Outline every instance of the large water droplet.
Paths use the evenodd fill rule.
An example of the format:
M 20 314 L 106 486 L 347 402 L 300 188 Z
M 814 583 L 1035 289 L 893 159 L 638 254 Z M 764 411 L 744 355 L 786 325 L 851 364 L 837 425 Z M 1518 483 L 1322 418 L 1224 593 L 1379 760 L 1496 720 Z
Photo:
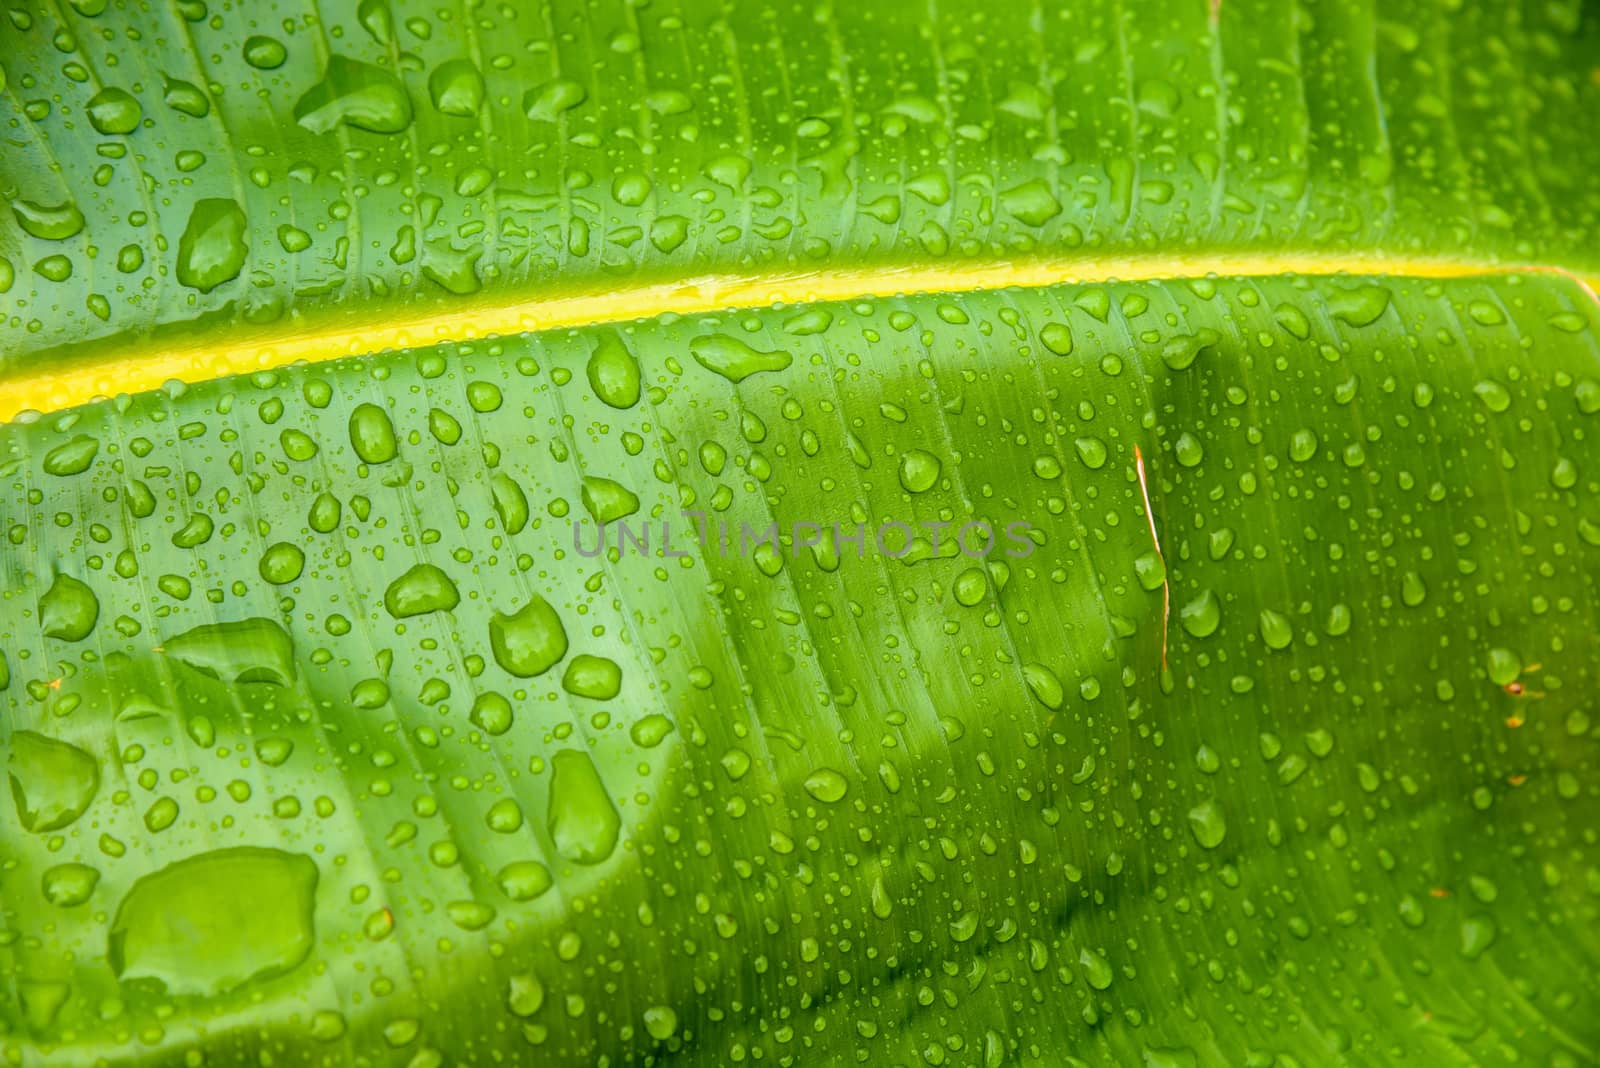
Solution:
M 497 881 L 503 893 L 513 901 L 531 901 L 543 895 L 554 883 L 547 867 L 538 861 L 525 860 L 509 863 L 497 873 Z
M 638 402 L 641 392 L 641 383 L 638 363 L 619 338 L 612 334 L 607 334 L 600 339 L 587 365 L 587 377 L 596 396 L 611 407 L 622 409 L 630 408 Z
M 263 617 L 237 621 L 202 625 L 167 640 L 162 648 L 164 652 L 202 673 L 226 682 L 263 683 L 286 686 L 293 682 L 295 675 L 293 643 L 288 633 L 275 621 Z
M 100 872 L 95 868 L 79 863 L 66 863 L 53 866 L 45 871 L 41 878 L 41 890 L 46 900 L 59 907 L 70 908 L 84 904 L 89 900 L 100 878 Z
M 416 564 L 389 585 L 384 596 L 384 604 L 390 615 L 396 618 L 406 618 L 438 611 L 447 611 L 455 608 L 460 601 L 458 589 L 448 575 L 434 564 Z
M 604 657 L 581 654 L 572 659 L 564 673 L 562 683 L 565 690 L 573 695 L 595 700 L 608 700 L 615 697 L 621 689 L 621 668 L 613 661 Z
M 669 718 L 657 712 L 643 717 L 635 723 L 630 730 L 630 736 L 634 743 L 643 748 L 653 748 L 661 743 L 673 730 L 673 724 Z
M 46 455 L 42 464 L 43 470 L 48 474 L 63 477 L 79 474 L 88 468 L 98 452 L 99 444 L 97 439 L 84 435 L 77 435 L 68 441 L 50 450 Z
M 919 449 L 911 449 L 903 455 L 900 468 L 900 481 L 903 488 L 912 493 L 922 493 L 933 487 L 938 480 L 941 470 L 941 463 L 937 456 Z
M 508 673 L 521 678 L 532 678 L 544 673 L 564 656 L 568 647 L 567 637 L 559 614 L 543 597 L 534 594 L 528 603 L 510 615 L 493 614 L 489 625 L 491 645 L 495 661 Z
M 622 519 L 638 510 L 640 502 L 638 496 L 618 482 L 598 476 L 590 476 L 583 479 L 581 490 L 581 497 L 587 511 L 601 524 L 609 523 Z
M 39 617 L 42 630 L 47 636 L 70 642 L 81 641 L 92 632 L 98 619 L 100 608 L 98 600 L 89 585 L 69 575 L 57 574 L 48 590 L 41 597 L 39 603 Z
M 88 753 L 69 743 L 49 738 L 31 731 L 19 730 L 10 737 L 8 767 L 11 791 L 20 822 L 25 829 L 32 832 L 57 830 L 70 825 L 81 816 L 95 796 L 100 780 L 98 761 Z
M 215 995 L 295 968 L 309 956 L 314 944 L 314 915 L 318 868 L 308 856 L 267 848 L 237 847 L 214 851 L 179 861 L 136 881 L 119 906 L 109 934 L 108 959 L 116 975 L 123 981 L 150 980 L 160 984 L 169 995 Z
M 122 135 L 132 133 L 137 129 L 142 117 L 142 109 L 138 101 L 128 92 L 120 88 L 108 87 L 95 94 L 88 103 L 87 111 L 90 122 L 94 129 L 103 135 Z
M 803 785 L 807 792 L 818 801 L 830 804 L 839 802 L 848 792 L 848 780 L 839 772 L 831 768 L 821 767 L 813 771 L 804 781 Z
M 430 98 L 436 109 L 444 114 L 461 117 L 472 117 L 478 114 L 484 97 L 484 80 L 477 68 L 467 59 L 458 58 L 443 62 L 430 73 L 428 84 Z
M 13 202 L 13 213 L 20 227 L 31 236 L 46 240 L 64 240 L 81 232 L 85 224 L 85 218 L 76 205 L 70 200 L 59 205 L 51 206 L 20 199 Z
M 303 95 L 294 107 L 295 118 L 301 126 L 315 133 L 327 133 L 340 123 L 375 133 L 397 133 L 407 128 L 412 120 L 412 106 L 404 87 L 394 75 L 378 67 L 339 56 L 331 56 L 323 80 Z
M 247 222 L 243 209 L 233 200 L 225 198 L 204 198 L 195 204 L 179 243 L 177 273 L 179 283 L 206 293 L 236 277 L 240 273 L 248 252 L 246 240 Z
M 792 356 L 785 351 L 760 352 L 741 340 L 727 335 L 710 335 L 690 340 L 690 351 L 695 360 L 704 367 L 736 383 L 754 374 L 785 369 L 792 363 Z
M 1220 624 L 1221 616 L 1220 602 L 1212 590 L 1206 588 L 1180 610 L 1180 620 L 1185 630 L 1191 635 L 1198 638 L 1205 638 L 1214 633 Z
M 1059 215 L 1063 210 L 1062 205 L 1047 183 L 1041 179 L 1033 179 L 1003 191 L 1000 195 L 1001 205 L 1006 212 L 1029 226 L 1040 226 Z
M 368 403 L 355 406 L 349 419 L 348 430 L 353 449 L 363 462 L 370 464 L 386 463 L 397 455 L 397 441 L 393 425 L 388 415 L 381 407 Z
M 620 817 L 588 753 L 578 750 L 567 749 L 557 752 L 552 759 L 553 772 L 550 786 L 548 830 L 561 856 L 576 863 L 596 864 L 610 856 L 616 845 L 620 830 Z
M 1227 827 L 1225 815 L 1215 801 L 1207 800 L 1191 808 L 1187 814 L 1191 830 L 1196 840 L 1204 849 L 1215 849 L 1220 845 L 1226 835 Z

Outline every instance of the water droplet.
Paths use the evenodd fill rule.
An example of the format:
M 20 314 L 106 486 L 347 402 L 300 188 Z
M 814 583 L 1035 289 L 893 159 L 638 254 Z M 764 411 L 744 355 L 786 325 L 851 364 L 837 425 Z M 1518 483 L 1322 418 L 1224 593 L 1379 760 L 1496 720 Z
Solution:
M 1059 709 L 1064 702 L 1065 690 L 1059 677 L 1045 665 L 1034 663 L 1023 665 L 1024 679 L 1030 690 L 1039 701 L 1051 710 Z
M 678 1020 L 676 1012 L 669 1006 L 659 1005 L 644 1009 L 643 1020 L 646 1031 L 657 1041 L 666 1041 L 677 1032 Z
M 494 803 L 487 812 L 485 820 L 487 826 L 496 833 L 511 834 L 521 829 L 524 823 L 524 815 L 520 805 L 514 799 L 504 798 Z
M 587 97 L 586 90 L 577 82 L 564 79 L 558 79 L 528 90 L 523 96 L 523 107 L 527 118 L 537 121 L 554 122 L 563 113 L 581 104 Z
M 364 403 L 355 407 L 349 419 L 348 427 L 351 444 L 358 457 L 367 464 L 381 464 L 393 459 L 397 454 L 398 446 L 393 425 L 385 411 L 376 405 Z
M 562 682 L 563 688 L 573 695 L 595 700 L 608 700 L 615 697 L 621 689 L 621 668 L 608 658 L 580 653 L 570 661 L 565 671 Z
M 1495 380 L 1483 380 L 1474 385 L 1474 392 L 1489 410 L 1496 413 L 1505 412 L 1511 405 L 1511 395 L 1504 386 Z
M 59 205 L 49 206 L 30 201 L 18 199 L 13 202 L 12 209 L 19 226 L 31 236 L 45 240 L 64 240 L 74 236 L 83 230 L 86 220 L 78 207 L 70 200 Z
M 81 641 L 93 631 L 99 616 L 100 604 L 90 587 L 74 577 L 58 573 L 47 591 L 41 597 L 38 605 L 41 628 L 47 636 L 69 642 Z
M 1291 439 L 1289 454 L 1293 461 L 1303 463 L 1313 458 L 1318 450 L 1319 442 L 1317 434 L 1309 428 L 1302 428 L 1294 433 Z
M 279 737 L 271 737 L 258 740 L 254 746 L 254 750 L 259 760 L 268 767 L 278 767 L 285 763 L 292 754 L 294 747 L 292 740 Z
M 1104 956 L 1089 949 L 1085 948 L 1080 950 L 1079 963 L 1090 986 L 1097 990 L 1105 990 L 1112 984 L 1114 976 L 1111 966 Z
M 379 67 L 336 55 L 329 58 L 323 80 L 303 95 L 294 107 L 294 115 L 300 125 L 314 133 L 326 133 L 341 124 L 376 133 L 397 133 L 406 129 L 412 121 L 412 105 L 404 87 L 394 75 Z
M 545 865 L 537 861 L 525 860 L 510 863 L 501 869 L 497 876 L 497 883 L 504 894 L 511 900 L 522 902 L 536 899 L 548 891 L 553 884 L 552 876 Z
M 318 868 L 308 856 L 268 848 L 238 847 L 208 852 L 176 862 L 136 881 L 121 902 L 109 933 L 108 959 L 117 977 L 124 981 L 152 980 L 171 995 L 213 995 L 232 990 L 258 979 L 290 972 L 309 956 L 314 944 L 314 913 Z
M 1280 304 L 1274 311 L 1274 318 L 1278 325 L 1295 338 L 1302 341 L 1306 340 L 1310 337 L 1311 326 L 1309 320 L 1302 310 L 1290 304 Z
M 984 601 L 988 593 L 988 578 L 982 570 L 974 567 L 966 569 L 958 575 L 953 585 L 953 593 L 957 603 L 965 607 L 973 607 Z
M 1477 915 L 1464 918 L 1461 923 L 1460 932 L 1460 951 L 1463 957 L 1469 960 L 1476 960 L 1494 944 L 1498 934 L 1498 927 L 1493 918 L 1487 915 Z
M 1074 347 L 1074 339 L 1071 329 L 1065 324 L 1057 322 L 1051 322 L 1044 325 L 1040 331 L 1040 340 L 1051 353 L 1060 356 L 1070 355 Z
M 590 756 L 583 750 L 563 749 L 553 756 L 549 797 L 548 830 L 561 856 L 576 863 L 595 864 L 607 859 L 615 848 L 620 831 L 620 817 Z
M 206 293 L 238 276 L 248 254 L 246 241 L 247 221 L 243 210 L 235 201 L 225 198 L 204 198 L 195 204 L 179 242 L 177 273 L 179 283 Z
M 1028 226 L 1041 226 L 1062 213 L 1062 204 L 1045 181 L 1036 178 L 1003 191 L 999 196 L 1002 209 Z
M 1082 463 L 1091 470 L 1098 470 L 1103 467 L 1108 457 L 1108 450 L 1104 441 L 1096 437 L 1080 437 L 1075 440 L 1075 447 Z
M 279 542 L 270 546 L 264 551 L 259 563 L 259 573 L 266 582 L 276 585 L 284 585 L 296 581 L 303 573 L 305 562 L 305 554 L 298 546 L 288 542 Z
M 1221 622 L 1221 610 L 1220 603 L 1212 590 L 1206 588 L 1180 610 L 1180 620 L 1185 630 L 1191 635 L 1197 638 L 1204 638 L 1214 634 Z
M 1162 351 L 1162 360 L 1171 370 L 1180 371 L 1189 368 L 1200 356 L 1219 342 L 1220 336 L 1217 332 L 1209 328 L 1203 328 L 1192 334 L 1176 335 L 1165 342 Z
M 123 135 L 131 133 L 137 129 L 142 117 L 142 106 L 131 94 L 120 88 L 108 87 L 95 94 L 86 106 L 90 123 L 96 131 L 103 135 Z
M 165 653 L 203 674 L 226 682 L 259 683 L 287 686 L 296 679 L 292 639 L 278 622 L 264 618 L 252 618 L 239 621 L 201 625 L 167 640 L 162 647 Z
M 1273 650 L 1282 650 L 1292 643 L 1293 636 L 1292 627 L 1288 619 L 1281 614 L 1269 609 L 1263 609 L 1260 613 L 1260 633 L 1267 646 Z
M 287 60 L 287 50 L 281 42 L 273 38 L 261 35 L 253 35 L 246 38 L 243 45 L 242 54 L 246 62 L 252 67 L 265 70 L 277 69 Z
M 917 493 L 925 492 L 936 484 L 941 472 L 941 463 L 938 457 L 923 450 L 911 449 L 903 455 L 900 467 L 900 483 L 908 492 Z
M 476 931 L 482 929 L 492 922 L 496 915 L 496 910 L 491 906 L 474 901 L 455 901 L 446 905 L 446 914 L 452 923 L 466 931 Z
M 829 804 L 838 803 L 848 792 L 848 780 L 839 772 L 831 768 L 821 767 L 811 772 L 804 781 L 803 786 L 811 796 L 820 802 Z
M 641 384 L 639 366 L 635 358 L 615 334 L 605 334 L 598 342 L 587 364 L 587 378 L 597 397 L 609 406 L 619 409 L 632 408 L 641 396 Z
M 1368 285 L 1349 290 L 1336 290 L 1328 297 L 1328 305 L 1333 317 L 1352 327 L 1365 327 L 1375 322 L 1390 305 L 1391 293 L 1383 287 Z
M 673 725 L 670 719 L 664 715 L 652 713 L 636 721 L 630 730 L 630 736 L 636 745 L 648 749 L 658 745 L 673 731 Z
M 1485 300 L 1474 300 L 1468 303 L 1468 313 L 1475 323 L 1485 327 L 1505 324 L 1507 320 L 1504 313 L 1498 305 Z
M 466 59 L 458 58 L 443 62 L 430 73 L 428 84 L 430 98 L 435 108 L 443 114 L 469 118 L 477 115 L 482 105 L 485 87 L 482 75 L 474 64 Z
M 210 110 L 210 100 L 199 87 L 189 82 L 167 76 L 164 81 L 164 102 L 178 112 L 197 118 L 206 116 Z
M 528 603 L 510 615 L 493 614 L 489 626 L 491 646 L 496 663 L 507 672 L 519 678 L 532 678 L 544 673 L 565 655 L 568 647 L 568 641 L 559 613 L 542 597 L 534 593 Z
M 508 475 L 498 474 L 491 479 L 490 486 L 495 510 L 506 533 L 513 535 L 520 533 L 525 528 L 530 516 L 529 505 L 525 494 L 520 485 Z
M 460 603 L 458 588 L 443 570 L 433 564 L 421 563 L 413 566 L 389 585 L 384 595 L 384 607 L 393 618 L 400 619 L 440 611 L 451 611 Z
M 46 455 L 42 464 L 43 470 L 48 474 L 63 477 L 79 474 L 88 469 L 99 451 L 99 440 L 85 435 L 77 435 L 70 440 L 50 450 Z
M 535 1015 L 544 1004 L 544 988 L 540 981 L 532 974 L 522 973 L 510 977 L 507 1005 L 510 1012 L 519 1017 L 525 1018 Z
M 603 524 L 613 522 L 632 514 L 638 510 L 640 502 L 637 496 L 619 483 L 602 477 L 590 476 L 582 480 L 581 497 L 586 509 L 596 521 Z
M 1191 808 L 1188 813 L 1188 819 L 1191 830 L 1197 842 L 1205 849 L 1216 849 L 1226 837 L 1227 826 L 1225 816 L 1219 806 L 1212 800 L 1207 800 Z
M 1516 680 L 1522 671 L 1522 663 L 1520 657 L 1513 651 L 1503 648 L 1492 648 L 1488 654 L 1488 672 L 1490 680 L 1496 685 L 1505 686 Z
M 81 816 L 96 795 L 100 781 L 99 763 L 88 753 L 69 743 L 26 730 L 18 730 L 10 738 L 8 764 L 10 787 L 18 817 L 24 829 L 31 832 L 53 831 L 69 826 Z
M 792 364 L 792 356 L 785 351 L 762 352 L 756 350 L 741 340 L 725 335 L 709 335 L 690 340 L 690 349 L 692 357 L 704 367 L 736 383 L 758 373 L 784 370 Z
M 59 907 L 68 908 L 82 905 L 88 901 L 100 878 L 100 872 L 95 868 L 79 863 L 67 863 L 54 866 L 46 870 L 41 877 L 41 890 L 46 900 Z
M 497 736 L 508 731 L 513 722 L 513 709 L 508 699 L 495 691 L 487 691 L 476 697 L 469 716 L 471 722 L 489 734 Z

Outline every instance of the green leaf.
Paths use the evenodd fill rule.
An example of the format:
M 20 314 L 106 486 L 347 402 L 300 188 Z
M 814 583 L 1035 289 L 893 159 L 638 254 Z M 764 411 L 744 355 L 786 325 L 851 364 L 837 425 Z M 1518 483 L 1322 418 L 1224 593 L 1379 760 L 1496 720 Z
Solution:
M 10 10 L 0 32 L 0 194 L 0 397 L 0 742 L 12 803 L 0 802 L 0 1059 L 13 1064 L 623 1064 L 1141 1065 L 1591 1064 L 1600 1058 L 1600 798 L 1594 713 L 1600 502 L 1593 237 L 1600 212 L 1595 19 L 1585 6 L 1077 3 L 1018 13 L 990 5 L 557 4 L 449 9 L 371 0 L 257 12 L 189 2 L 138 9 L 79 1 Z

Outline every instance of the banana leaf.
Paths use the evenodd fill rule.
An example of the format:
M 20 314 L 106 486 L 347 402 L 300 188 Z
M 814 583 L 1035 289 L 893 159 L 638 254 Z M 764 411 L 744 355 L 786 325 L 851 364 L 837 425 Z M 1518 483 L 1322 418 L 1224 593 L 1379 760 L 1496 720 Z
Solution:
M 1083 0 L 1030 4 L 548 0 L 544 3 L 9 1 L 0 37 L 0 764 L 0 1064 L 35 1066 L 941 1065 L 1187 1068 L 1600 1063 L 1600 599 L 1600 337 L 1599 9 L 1588 3 Z

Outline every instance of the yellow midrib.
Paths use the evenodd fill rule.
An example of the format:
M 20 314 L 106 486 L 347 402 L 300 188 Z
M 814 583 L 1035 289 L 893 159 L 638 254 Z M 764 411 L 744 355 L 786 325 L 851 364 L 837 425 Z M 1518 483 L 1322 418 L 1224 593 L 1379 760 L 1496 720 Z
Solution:
M 141 340 L 116 353 L 37 370 L 24 369 L 0 377 L 0 423 L 26 411 L 55 412 L 100 398 L 150 391 L 173 379 L 192 383 L 284 366 L 298 361 L 320 362 L 399 349 L 477 340 L 520 333 L 644 319 L 667 313 L 687 315 L 727 310 L 902 295 L 948 293 L 1058 285 L 1191 279 L 1202 277 L 1374 275 L 1437 279 L 1549 272 L 1565 276 L 1595 295 L 1588 281 L 1558 267 L 1364 255 L 1262 254 L 1221 256 L 1179 255 L 1038 258 L 977 263 L 711 275 L 667 282 L 646 282 L 603 289 L 593 286 L 554 295 L 469 299 L 439 310 L 381 309 L 398 317 L 355 325 L 329 318 L 324 325 L 243 327 L 221 343 L 186 339 L 173 345 Z

